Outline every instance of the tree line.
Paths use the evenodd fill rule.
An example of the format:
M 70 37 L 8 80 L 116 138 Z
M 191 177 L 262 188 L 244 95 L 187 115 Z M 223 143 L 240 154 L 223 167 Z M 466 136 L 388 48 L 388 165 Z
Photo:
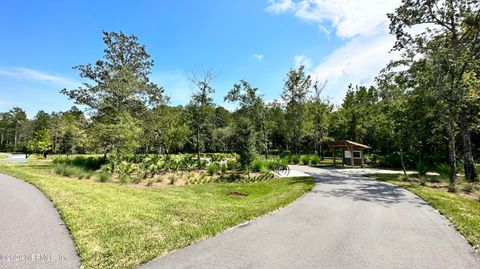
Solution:
M 112 32 L 103 32 L 105 47 L 103 58 L 94 63 L 74 67 L 85 81 L 81 87 L 60 91 L 86 109 L 85 113 L 74 106 L 70 111 L 49 113 L 41 111 L 32 119 L 27 119 L 25 112 L 19 108 L 0 114 L 0 150 L 69 154 L 89 152 L 108 154 L 196 152 L 198 159 L 203 152 L 238 152 L 246 164 L 256 155 L 316 153 L 322 156 L 331 154 L 324 145 L 324 141 L 347 139 L 371 145 L 371 158 L 387 166 L 401 167 L 405 169 L 446 163 L 450 164 L 451 182 L 455 181 L 458 170 L 463 169 L 468 180 L 478 180 L 474 159 L 480 158 L 480 41 L 480 1 L 465 0 L 425 1 L 404 0 L 394 13 L 390 14 L 390 31 L 397 39 L 393 50 L 401 53 L 401 58 L 391 62 L 379 73 L 373 86 L 349 86 L 342 104 L 334 105 L 321 93 L 328 84 L 323 81 L 315 81 L 302 66 L 290 70 L 286 75 L 280 98 L 273 102 L 266 102 L 256 87 L 244 79 L 234 84 L 223 100 L 237 105 L 235 112 L 213 103 L 215 72 L 211 70 L 193 73 L 189 77 L 194 90 L 189 103 L 183 106 L 171 106 L 163 88 L 148 80 L 154 63 L 136 36 Z M 419 27 L 420 31 L 411 31 L 412 27 Z

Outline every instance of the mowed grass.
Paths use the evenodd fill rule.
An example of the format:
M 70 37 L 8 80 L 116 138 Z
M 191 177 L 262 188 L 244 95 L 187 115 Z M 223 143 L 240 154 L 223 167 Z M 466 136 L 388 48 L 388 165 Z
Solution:
M 435 208 L 443 215 L 448 218 L 459 232 L 463 234 L 468 241 L 478 250 L 480 250 L 480 202 L 466 198 L 457 194 L 448 192 L 447 190 L 423 186 L 400 180 L 401 175 L 383 174 L 371 175 L 376 179 L 384 181 L 403 187 L 416 194 Z
M 75 240 L 84 268 L 132 268 L 176 249 L 182 248 L 202 239 L 212 236 L 228 228 L 267 213 L 288 204 L 313 187 L 313 178 L 273 179 L 257 183 L 240 183 L 193 185 L 150 189 L 141 189 L 107 183 L 90 182 L 53 175 L 48 171 L 52 168 L 51 162 L 35 161 L 27 164 L 0 164 L 0 172 L 22 179 L 36 186 L 50 198 L 58 209 L 65 223 Z M 243 198 L 229 195 L 232 191 L 249 195 Z
M 8 156 L 3 154 L 0 154 L 0 159 L 4 159 L 8 158 Z

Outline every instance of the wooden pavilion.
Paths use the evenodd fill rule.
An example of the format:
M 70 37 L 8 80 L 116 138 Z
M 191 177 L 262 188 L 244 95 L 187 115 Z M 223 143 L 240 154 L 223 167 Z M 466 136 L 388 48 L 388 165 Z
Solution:
M 364 168 L 364 150 L 370 148 L 369 146 L 347 140 L 342 140 L 340 141 L 335 141 L 325 142 L 328 146 L 333 154 L 334 165 L 336 165 L 336 150 L 341 148 L 342 152 L 342 165 L 348 165 L 352 167 L 358 166 Z

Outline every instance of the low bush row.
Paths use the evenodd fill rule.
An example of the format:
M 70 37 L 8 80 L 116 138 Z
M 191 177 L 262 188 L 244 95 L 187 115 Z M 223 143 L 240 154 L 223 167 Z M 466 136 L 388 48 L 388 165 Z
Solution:
M 91 178 L 94 174 L 94 172 L 90 171 L 88 171 L 80 167 L 62 164 L 58 164 L 53 168 L 53 172 L 60 175 L 68 177 L 76 177 L 80 179 L 87 179 Z
M 79 155 L 71 157 L 62 155 L 58 156 L 55 156 L 52 160 L 54 164 L 60 164 L 81 167 L 88 170 L 96 170 L 100 169 L 100 167 L 106 163 L 106 160 L 101 156 L 83 156 Z

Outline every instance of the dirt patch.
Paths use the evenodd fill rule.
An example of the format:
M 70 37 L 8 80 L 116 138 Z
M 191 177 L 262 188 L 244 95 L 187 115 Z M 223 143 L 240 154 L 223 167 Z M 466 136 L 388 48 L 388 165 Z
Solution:
M 238 192 L 230 192 L 229 195 L 230 197 L 239 198 L 244 198 L 248 196 L 249 195 L 244 193 Z

